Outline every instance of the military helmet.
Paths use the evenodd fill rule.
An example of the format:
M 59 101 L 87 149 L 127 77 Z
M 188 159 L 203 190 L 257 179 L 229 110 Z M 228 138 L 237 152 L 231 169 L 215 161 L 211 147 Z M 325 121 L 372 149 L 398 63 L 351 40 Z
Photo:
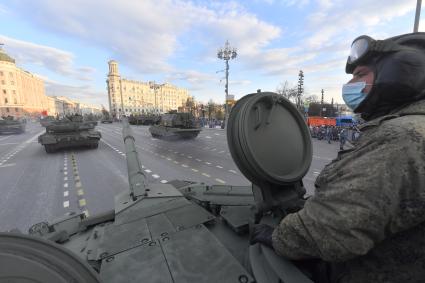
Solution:
M 357 113 L 362 113 L 362 117 L 368 120 L 375 117 L 386 114 L 392 110 L 418 100 L 425 98 L 425 33 L 422 32 L 418 33 L 410 33 L 378 41 L 366 36 L 357 37 L 353 42 L 350 55 L 347 60 L 346 73 L 352 73 L 355 68 L 360 65 L 365 65 L 370 67 L 374 73 L 374 79 L 371 90 L 365 98 L 354 111 Z

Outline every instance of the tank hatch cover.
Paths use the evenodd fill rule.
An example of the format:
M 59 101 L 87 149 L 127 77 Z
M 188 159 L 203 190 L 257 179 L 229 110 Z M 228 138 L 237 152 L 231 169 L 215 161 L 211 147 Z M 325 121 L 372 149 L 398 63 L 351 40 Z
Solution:
M 62 282 L 91 283 L 100 282 L 99 277 L 89 265 L 81 260 L 73 253 L 67 249 L 49 241 L 32 236 L 28 236 L 16 233 L 0 233 L 0 281 L 3 282 Z
M 312 158 L 312 147 L 310 134 L 303 117 L 292 103 L 283 97 L 271 92 L 262 92 L 247 95 L 237 102 L 230 115 L 227 129 L 228 145 L 232 156 L 240 171 L 254 184 L 270 183 L 279 185 L 283 185 L 297 182 L 306 174 L 310 166 Z

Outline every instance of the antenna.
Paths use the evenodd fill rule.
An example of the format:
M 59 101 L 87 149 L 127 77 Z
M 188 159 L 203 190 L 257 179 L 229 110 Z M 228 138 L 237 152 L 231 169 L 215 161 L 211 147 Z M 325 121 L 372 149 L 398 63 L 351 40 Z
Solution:
M 421 4 L 422 0 L 417 0 L 416 13 L 415 17 L 414 28 L 413 32 L 415 33 L 418 32 L 419 23 L 421 8 Z

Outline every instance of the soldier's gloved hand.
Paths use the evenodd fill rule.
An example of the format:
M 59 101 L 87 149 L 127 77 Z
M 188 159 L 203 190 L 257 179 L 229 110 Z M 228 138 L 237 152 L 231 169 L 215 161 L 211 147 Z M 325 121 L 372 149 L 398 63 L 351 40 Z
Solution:
M 272 234 L 274 230 L 274 228 L 266 224 L 258 224 L 253 226 L 252 231 L 250 237 L 250 244 L 252 245 L 256 243 L 261 243 L 273 249 L 272 240 Z

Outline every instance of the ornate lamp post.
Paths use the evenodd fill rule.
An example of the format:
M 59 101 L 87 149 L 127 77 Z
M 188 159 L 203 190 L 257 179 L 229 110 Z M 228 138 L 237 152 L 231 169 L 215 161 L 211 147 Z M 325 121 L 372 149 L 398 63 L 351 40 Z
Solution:
M 237 57 L 237 51 L 235 48 L 231 48 L 229 43 L 230 42 L 226 41 L 224 48 L 220 48 L 217 53 L 217 57 L 220 59 L 224 60 L 226 64 L 225 75 L 226 73 L 225 93 L 225 111 L 224 120 L 224 124 L 225 126 L 228 118 L 228 107 L 227 103 L 228 95 L 228 86 L 229 66 L 229 60 L 234 59 Z
M 158 111 L 157 104 L 157 90 L 161 88 L 161 85 L 160 84 L 156 84 L 154 80 L 153 82 L 149 82 L 150 88 L 153 89 L 154 89 L 155 99 L 155 112 L 159 112 Z M 159 113 L 155 113 L 157 114 Z

